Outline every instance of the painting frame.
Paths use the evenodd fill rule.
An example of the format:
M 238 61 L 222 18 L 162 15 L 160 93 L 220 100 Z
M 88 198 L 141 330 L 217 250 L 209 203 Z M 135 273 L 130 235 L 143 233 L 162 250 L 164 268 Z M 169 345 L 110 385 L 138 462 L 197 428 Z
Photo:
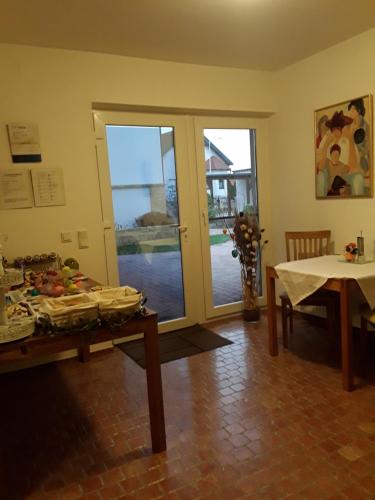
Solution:
M 314 110 L 314 117 L 315 195 L 315 199 L 335 199 L 372 198 L 374 194 L 373 185 L 374 181 L 373 166 L 373 99 L 371 94 L 367 94 Z

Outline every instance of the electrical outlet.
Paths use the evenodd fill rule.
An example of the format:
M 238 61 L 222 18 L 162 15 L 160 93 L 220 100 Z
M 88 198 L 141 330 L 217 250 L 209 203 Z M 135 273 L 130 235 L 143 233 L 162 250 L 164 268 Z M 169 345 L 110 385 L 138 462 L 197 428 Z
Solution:
M 61 235 L 61 242 L 64 243 L 72 242 L 73 238 L 72 236 L 72 232 L 62 232 Z
M 84 249 L 82 248 L 87 248 L 89 247 L 88 232 L 86 229 L 84 230 L 79 230 L 78 233 L 78 244 L 79 248 Z

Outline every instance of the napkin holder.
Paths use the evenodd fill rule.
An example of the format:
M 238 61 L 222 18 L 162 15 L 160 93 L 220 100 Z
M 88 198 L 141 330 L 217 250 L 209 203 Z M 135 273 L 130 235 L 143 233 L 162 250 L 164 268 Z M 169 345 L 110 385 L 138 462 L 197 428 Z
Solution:
M 364 263 L 366 259 L 365 260 L 364 245 L 364 237 L 360 236 L 358 236 L 357 239 L 357 245 L 358 251 L 357 262 L 360 263 Z

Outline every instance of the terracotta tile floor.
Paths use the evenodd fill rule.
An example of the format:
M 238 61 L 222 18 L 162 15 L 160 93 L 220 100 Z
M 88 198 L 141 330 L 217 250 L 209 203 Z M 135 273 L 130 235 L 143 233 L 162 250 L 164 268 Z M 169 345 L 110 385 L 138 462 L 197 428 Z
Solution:
M 118 263 L 121 285 L 130 284 L 142 291 L 148 300 L 148 306 L 159 313 L 159 319 L 163 321 L 184 317 L 184 300 L 182 282 L 181 253 L 176 251 L 172 252 L 132 254 L 130 255 L 118 255 Z M 233 258 L 231 252 L 234 244 L 230 241 L 226 243 L 212 245 L 210 249 L 213 274 L 213 297 L 215 306 L 240 301 L 242 296 L 242 290 L 238 260 Z M 222 234 L 222 230 L 216 230 L 216 234 Z
M 168 451 L 159 455 L 151 455 L 146 398 L 145 372 L 117 349 L 95 354 L 87 365 L 71 360 L 1 376 L 0 445 L 0 499 L 59 499 L 163 498 L 174 499 L 231 499 L 242 498 L 267 499 L 375 499 L 375 378 L 371 375 L 354 393 L 342 392 L 340 372 L 329 360 L 329 348 L 324 331 L 297 319 L 290 352 L 283 352 L 273 360 L 267 353 L 266 320 L 255 326 L 236 319 L 216 323 L 211 328 L 234 341 L 233 345 L 163 365 L 162 370 L 164 387 Z

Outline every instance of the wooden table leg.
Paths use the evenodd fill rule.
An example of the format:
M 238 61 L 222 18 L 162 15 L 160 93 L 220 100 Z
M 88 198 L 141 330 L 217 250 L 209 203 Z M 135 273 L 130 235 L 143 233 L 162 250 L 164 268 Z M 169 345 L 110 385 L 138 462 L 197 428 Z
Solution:
M 163 398 L 161 372 L 159 353 L 157 317 L 157 315 L 148 320 L 144 335 L 146 369 L 149 407 L 149 414 L 151 431 L 152 447 L 153 452 L 156 453 L 166 450 L 166 441 Z
M 275 279 L 274 274 L 275 272 L 272 267 L 267 266 L 266 271 L 267 302 L 268 331 L 269 339 L 269 351 L 270 355 L 274 356 L 278 355 L 277 330 L 276 306 L 275 287 Z
M 28 348 L 26 344 L 24 344 L 20 346 L 21 353 L 24 355 L 26 355 L 28 352 Z
M 78 353 L 79 361 L 82 362 L 88 362 L 90 359 L 90 343 L 83 341 L 82 342 L 78 349 Z
M 342 364 L 343 389 L 347 391 L 351 391 L 354 390 L 353 361 L 352 328 L 352 323 L 349 298 L 349 281 L 345 279 L 341 279 L 340 296 L 340 307 L 341 329 Z

